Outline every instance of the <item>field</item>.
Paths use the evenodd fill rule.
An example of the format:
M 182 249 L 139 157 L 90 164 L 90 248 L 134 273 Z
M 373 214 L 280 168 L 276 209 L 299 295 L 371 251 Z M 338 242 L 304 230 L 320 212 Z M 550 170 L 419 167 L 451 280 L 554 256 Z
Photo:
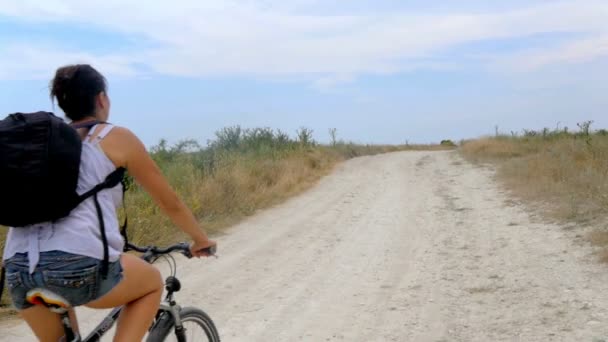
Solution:
M 591 243 L 599 247 L 601 260 L 608 262 L 608 179 L 608 131 L 602 129 L 593 131 L 591 127 L 592 121 L 578 124 L 578 131 L 571 132 L 567 129 L 534 131 L 526 130 L 521 134 L 501 135 L 462 142 L 461 152 L 467 159 L 476 163 L 489 163 L 497 166 L 498 177 L 515 196 L 529 203 L 531 207 L 543 213 L 548 219 L 573 226 L 594 226 L 593 230 L 588 236 Z

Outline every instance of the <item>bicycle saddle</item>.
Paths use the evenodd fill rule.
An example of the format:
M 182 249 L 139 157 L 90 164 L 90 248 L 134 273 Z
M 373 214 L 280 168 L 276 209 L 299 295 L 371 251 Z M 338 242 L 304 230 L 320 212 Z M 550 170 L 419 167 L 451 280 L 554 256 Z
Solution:
M 27 292 L 26 301 L 32 304 L 37 305 L 42 305 L 46 307 L 53 312 L 59 314 L 63 314 L 67 312 L 71 306 L 69 302 L 61 296 L 46 289 L 39 288 L 35 288 Z

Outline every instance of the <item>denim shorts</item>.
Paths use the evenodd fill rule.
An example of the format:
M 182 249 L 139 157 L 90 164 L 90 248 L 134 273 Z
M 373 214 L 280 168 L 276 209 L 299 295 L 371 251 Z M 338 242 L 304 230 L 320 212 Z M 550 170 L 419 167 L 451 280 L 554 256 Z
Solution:
M 110 263 L 107 276 L 103 278 L 101 271 L 102 261 L 94 258 L 58 251 L 40 252 L 40 260 L 34 272 L 30 275 L 27 254 L 18 253 L 4 262 L 6 273 L 6 284 L 14 306 L 20 311 L 34 306 L 25 300 L 27 292 L 35 288 L 44 288 L 62 297 L 70 303 L 73 307 L 82 305 L 97 299 L 106 294 L 122 280 L 122 269 L 120 261 Z

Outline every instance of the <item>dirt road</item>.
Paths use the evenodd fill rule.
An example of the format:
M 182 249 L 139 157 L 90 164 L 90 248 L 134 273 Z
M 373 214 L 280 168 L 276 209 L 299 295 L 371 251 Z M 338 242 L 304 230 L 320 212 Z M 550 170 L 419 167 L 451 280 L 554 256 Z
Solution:
M 463 162 L 455 152 L 405 152 L 355 159 L 345 163 L 310 191 L 279 206 L 261 213 L 234 227 L 218 239 L 221 244 L 221 258 L 198 261 L 178 260 L 184 289 L 178 296 L 182 303 L 200 306 L 215 319 L 224 341 L 599 341 L 608 337 L 608 267 L 596 263 L 590 248 L 580 242 L 583 230 L 544 223 L 507 196 L 492 179 L 492 171 Z M 30 341 L 26 327 L 12 323 L 1 326 L 1 341 Z M 101 314 L 81 309 L 80 314 L 85 330 L 89 330 Z

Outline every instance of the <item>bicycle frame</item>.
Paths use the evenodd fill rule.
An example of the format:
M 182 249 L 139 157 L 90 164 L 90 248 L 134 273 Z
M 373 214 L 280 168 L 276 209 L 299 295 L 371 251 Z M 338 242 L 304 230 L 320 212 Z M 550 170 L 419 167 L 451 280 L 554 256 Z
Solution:
M 98 342 L 113 326 L 118 319 L 123 307 L 118 307 L 113 309 L 93 331 L 83 340 L 77 335 L 71 340 L 65 342 Z M 174 319 L 176 328 L 182 327 L 180 316 L 181 307 L 174 301 L 172 292 L 171 292 L 160 306 L 157 315 L 158 318 L 161 313 L 165 312 L 171 315 Z M 69 325 L 64 324 L 64 329 L 66 332 L 66 336 L 72 336 L 76 335 Z M 62 323 L 67 316 L 67 312 L 63 318 L 62 316 Z
M 118 318 L 123 307 L 119 307 L 113 309 L 104 319 L 82 342 L 95 342 L 100 341 L 101 337 L 111 329 Z M 76 342 L 80 342 L 77 339 Z
M 120 308 L 115 308 L 82 342 L 96 342 L 100 341 L 101 337 L 111 329 L 118 318 L 121 311 L 122 311 L 122 307 Z M 177 326 L 181 326 L 180 316 L 179 314 L 180 308 L 177 304 L 172 306 L 165 302 L 161 304 L 157 315 L 163 312 L 165 312 L 173 316 Z

